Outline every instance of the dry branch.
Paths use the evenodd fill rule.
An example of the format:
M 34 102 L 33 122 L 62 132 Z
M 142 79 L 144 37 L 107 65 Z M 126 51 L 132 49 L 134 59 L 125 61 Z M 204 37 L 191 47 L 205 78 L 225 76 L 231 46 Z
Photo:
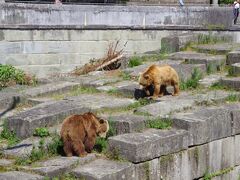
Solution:
M 100 59 L 94 59 L 90 60 L 90 62 L 86 64 L 82 67 L 78 68 L 78 67 L 75 69 L 73 73 L 76 75 L 79 75 L 86 74 L 93 71 L 98 70 L 103 70 L 101 69 L 107 70 L 111 70 L 116 69 L 119 67 L 117 62 L 122 58 L 123 50 L 124 49 L 117 51 L 117 46 L 119 45 L 119 41 L 117 41 L 114 46 L 114 43 L 110 43 L 108 49 L 108 50 L 105 57 Z M 125 42 L 125 44 L 124 47 L 126 44 Z

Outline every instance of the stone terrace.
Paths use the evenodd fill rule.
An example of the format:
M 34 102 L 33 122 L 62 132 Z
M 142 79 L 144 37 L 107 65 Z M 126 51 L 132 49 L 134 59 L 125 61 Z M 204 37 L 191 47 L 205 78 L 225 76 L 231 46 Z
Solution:
M 192 45 L 192 51 L 183 51 L 169 54 L 166 59 L 153 62 L 147 62 L 143 65 L 110 72 L 95 72 L 88 75 L 76 77 L 70 76 L 49 79 L 46 83 L 38 84 L 37 87 L 16 86 L 7 88 L 0 92 L 0 108 L 3 115 L 0 122 L 5 122 L 9 129 L 15 131 L 21 142 L 11 147 L 7 146 L 6 141 L 0 139 L 1 156 L 0 163 L 0 179 L 20 180 L 41 179 L 70 176 L 75 179 L 98 180 L 118 180 L 122 179 L 133 180 L 144 180 L 148 179 L 155 180 L 182 180 L 205 179 L 208 175 L 217 179 L 236 180 L 240 178 L 240 111 L 239 94 L 240 82 L 239 73 L 240 53 L 239 44 L 227 43 L 210 44 Z M 53 132 L 59 133 L 63 119 L 69 115 L 76 113 L 80 114 L 91 111 L 110 121 L 111 128 L 115 129 L 115 133 L 107 139 L 108 147 L 108 153 L 92 153 L 85 157 L 73 157 L 55 156 L 27 165 L 16 165 L 15 161 L 20 157 L 28 157 L 41 143 L 42 139 L 32 135 L 37 127 L 46 127 Z M 134 92 L 138 85 L 136 76 L 151 64 L 170 64 L 179 74 L 182 83 L 187 82 L 192 76 L 196 68 L 203 76 L 200 82 L 201 86 L 196 89 L 188 89 L 182 90 L 180 95 L 176 97 L 169 95 L 164 96 L 147 104 L 143 103 L 134 99 Z M 148 123 L 157 118 L 162 118 L 163 122 L 170 119 L 172 126 L 165 129 L 149 128 Z M 46 137 L 44 145 L 51 143 L 51 137 Z M 228 67 L 230 74 L 224 70 Z M 107 155 L 111 152 L 112 156 Z M 15 102 L 16 106 L 12 106 Z

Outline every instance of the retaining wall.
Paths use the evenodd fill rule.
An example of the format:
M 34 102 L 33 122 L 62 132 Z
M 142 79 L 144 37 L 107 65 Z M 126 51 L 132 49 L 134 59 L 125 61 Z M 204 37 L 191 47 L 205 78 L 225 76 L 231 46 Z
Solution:
M 161 46 L 161 38 L 183 33 L 193 30 L 200 31 L 198 30 L 220 29 L 222 33 L 234 34 L 238 41 L 240 36 L 238 31 L 233 33 L 222 30 L 231 30 L 231 23 L 232 13 L 231 8 L 203 7 L 198 6 L 194 7 L 190 7 L 150 6 L 114 6 L 64 5 L 60 6 L 54 5 L 48 5 L 16 4 L 0 3 L 0 63 L 5 64 L 11 64 L 18 67 L 35 74 L 39 77 L 44 77 L 56 73 L 63 73 L 71 71 L 77 66 L 81 66 L 90 61 L 90 59 L 103 57 L 106 52 L 110 42 L 120 41 L 119 49 L 124 49 L 124 55 L 142 54 L 146 52 L 160 50 Z

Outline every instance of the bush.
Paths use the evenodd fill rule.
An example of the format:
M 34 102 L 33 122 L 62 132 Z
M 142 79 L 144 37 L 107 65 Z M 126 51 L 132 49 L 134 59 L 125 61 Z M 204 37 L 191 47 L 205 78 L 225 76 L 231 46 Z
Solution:
M 137 66 L 142 65 L 142 62 L 140 58 L 138 57 L 134 57 L 130 58 L 128 66 L 130 67 L 134 67 Z
M 19 84 L 23 84 L 30 85 L 36 83 L 36 79 L 33 77 L 25 73 L 24 71 L 17 69 L 14 67 L 10 65 L 4 65 L 0 64 L 0 88 L 5 87 L 12 85 Z

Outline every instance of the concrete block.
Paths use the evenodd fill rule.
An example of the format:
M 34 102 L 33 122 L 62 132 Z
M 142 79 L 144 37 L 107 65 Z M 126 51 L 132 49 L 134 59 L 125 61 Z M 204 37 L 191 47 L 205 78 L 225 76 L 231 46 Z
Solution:
M 169 154 L 165 156 L 160 157 L 160 172 L 162 179 L 170 180 L 174 179 L 185 180 L 190 180 L 191 176 L 190 165 L 188 162 L 188 156 L 187 151 L 180 151 L 182 152 L 171 154 Z
M 4 172 L 0 173 L 0 179 L 5 180 L 44 180 L 44 177 L 39 175 L 32 174 L 19 171 L 10 171 L 8 172 Z
M 211 74 L 207 76 L 200 80 L 199 79 L 199 84 L 205 87 L 209 87 L 215 83 L 219 82 L 224 76 L 224 75 L 215 74 Z
M 144 129 L 145 127 L 145 122 L 148 118 L 149 117 L 134 115 L 128 114 L 124 114 L 122 115 L 113 115 L 108 117 L 107 119 L 112 122 L 113 122 L 113 125 L 116 130 L 116 134 L 123 134 L 127 133 L 138 132 Z
M 187 113 L 175 116 L 173 121 L 174 125 L 180 128 L 186 129 L 189 133 L 189 145 L 194 145 L 206 143 L 215 140 L 231 136 L 231 116 L 229 111 L 224 109 L 225 108 L 207 108 L 209 109 L 204 109 L 198 110 L 192 113 Z
M 238 153 L 240 146 L 240 135 L 236 135 L 235 137 L 234 135 L 234 155 L 235 153 L 234 164 L 235 166 L 239 166 L 240 164 L 240 153 Z
M 85 157 L 80 158 L 78 157 L 59 157 L 42 162 L 38 163 L 33 167 L 30 167 L 28 170 L 35 172 L 44 176 L 51 177 L 56 177 L 61 175 L 72 170 L 72 167 L 79 165 L 83 165 L 88 163 L 96 159 L 96 155 L 94 154 L 90 154 Z
M 240 51 L 232 51 L 228 53 L 227 56 L 226 64 L 231 65 L 236 63 L 240 63 Z
M 231 71 L 232 74 L 231 75 L 235 76 L 239 76 L 240 74 L 240 63 L 235 63 L 231 65 L 231 67 L 232 73 Z
M 42 127 L 51 126 L 62 121 L 65 117 L 71 114 L 78 113 L 83 113 L 92 110 L 97 110 L 103 108 L 117 108 L 129 105 L 136 101 L 129 99 L 125 98 L 115 98 L 107 96 L 91 95 L 82 95 L 75 97 L 66 98 L 65 100 L 61 100 L 56 102 L 48 102 L 35 106 L 35 107 L 8 118 L 7 122 L 8 126 L 12 131 L 16 131 L 16 135 L 21 138 L 25 138 L 31 136 L 36 127 Z
M 26 31 L 9 30 L 4 30 L 3 33 L 4 33 L 4 37 L 5 41 L 10 42 L 28 41 L 32 41 L 33 39 L 33 33 L 34 35 L 33 31 L 28 31 L 24 30 Z
M 222 141 L 222 156 L 221 169 L 225 169 L 229 167 L 233 167 L 236 165 L 234 164 L 235 158 L 235 154 L 239 154 L 235 151 L 234 147 L 235 149 L 234 142 L 235 138 L 233 137 L 229 137 L 227 138 L 221 139 Z
M 24 94 L 31 97 L 34 97 L 43 95 L 47 95 L 55 93 L 63 93 L 67 91 L 71 90 L 79 86 L 80 85 L 79 83 L 69 82 L 54 82 L 56 83 L 52 83 L 41 85 L 37 87 L 31 88 L 24 91 Z
M 208 145 L 207 144 L 203 144 L 205 145 L 202 145 L 190 148 L 187 150 L 188 156 L 188 162 L 190 170 L 191 176 L 190 180 L 191 179 L 196 179 L 200 177 L 204 176 L 204 174 L 208 171 L 209 155 L 208 157 L 209 153 Z
M 6 42 L 0 41 L 0 54 L 13 54 L 22 53 L 23 49 L 22 43 L 20 42 Z M 1 62 L 1 61 L 0 59 L 0 63 L 3 63 L 5 62 Z
M 145 179 L 153 180 L 157 180 L 161 179 L 160 168 L 159 158 L 157 158 L 150 161 L 148 161 L 141 163 L 135 164 L 135 170 L 136 178 L 134 179 L 141 180 L 147 180 Z
M 240 105 L 240 104 L 233 104 L 231 105 L 226 105 L 225 107 L 231 111 L 232 125 L 232 135 L 235 135 L 240 134 L 240 123 L 239 119 L 240 115 L 240 109 L 239 111 Z
M 125 162 L 110 161 L 110 160 L 99 159 L 85 165 L 81 165 L 78 167 L 72 170 L 72 173 L 78 178 L 83 178 L 87 180 L 120 180 L 124 179 L 133 180 L 135 179 L 134 167 L 131 163 Z
M 238 90 L 240 89 L 240 77 L 233 77 L 231 78 L 222 78 L 220 82 L 221 85 L 228 87 L 233 89 Z
M 239 44 L 229 43 L 218 43 L 216 44 L 209 44 L 199 45 L 195 45 L 192 47 L 198 51 L 198 52 L 205 53 L 221 54 L 225 54 L 235 49 L 238 49 L 239 48 Z
M 0 167 L 4 167 L 11 166 L 14 162 L 12 160 L 4 159 L 0 159 Z
M 168 101 L 162 101 L 150 104 L 143 107 L 138 108 L 137 111 L 138 112 L 148 113 L 153 116 L 158 116 L 163 117 L 167 116 L 172 113 L 181 111 L 185 109 L 191 108 L 195 103 L 196 102 L 192 99 L 180 99 L 175 98 L 177 99 L 172 99 Z
M 162 130 L 150 129 L 142 133 L 133 133 L 120 135 L 113 137 L 109 137 L 109 151 L 116 149 L 122 157 L 127 159 L 132 162 L 136 163 L 153 159 L 157 157 L 179 151 L 187 148 L 188 144 L 187 137 L 187 132 L 183 130 L 174 130 L 176 129 L 168 130 Z

